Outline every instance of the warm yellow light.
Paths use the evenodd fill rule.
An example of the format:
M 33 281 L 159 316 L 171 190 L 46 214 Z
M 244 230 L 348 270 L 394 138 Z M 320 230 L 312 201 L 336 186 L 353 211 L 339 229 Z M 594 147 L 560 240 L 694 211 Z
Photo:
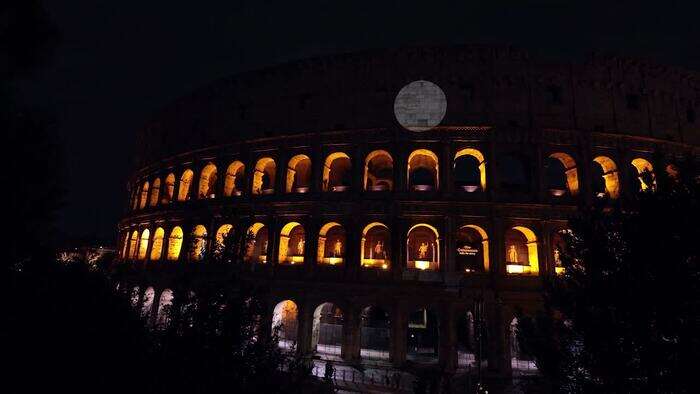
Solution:
M 564 273 L 565 272 L 565 268 L 563 267 L 557 267 L 559 266 L 555 267 L 555 273 L 558 275 L 560 275 Z
M 514 274 L 520 274 L 525 272 L 525 266 L 517 264 L 510 264 L 506 265 L 507 273 Z
M 381 267 L 386 270 L 388 267 L 388 266 L 385 262 Z
M 422 270 L 425 270 L 429 268 L 430 266 L 430 262 L 428 261 L 422 260 L 418 260 L 413 264 L 415 264 L 415 268 Z

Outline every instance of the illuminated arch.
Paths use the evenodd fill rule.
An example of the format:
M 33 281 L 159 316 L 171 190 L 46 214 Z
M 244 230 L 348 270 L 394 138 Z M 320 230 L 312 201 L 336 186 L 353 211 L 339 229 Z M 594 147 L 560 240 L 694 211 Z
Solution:
M 173 299 L 174 299 L 173 291 L 170 289 L 165 289 L 161 294 L 159 299 L 157 311 L 156 316 L 156 324 L 157 328 L 162 329 L 166 328 L 169 324 L 171 320 L 172 314 Z
M 608 196 L 612 199 L 616 199 L 619 197 L 620 189 L 620 184 L 617 166 L 616 165 L 613 160 L 605 156 L 597 156 L 593 161 L 597 163 L 602 168 L 603 174 L 602 176 L 605 184 L 605 191 Z
M 175 188 L 175 183 L 176 179 L 174 173 L 171 173 L 166 177 L 165 182 L 164 194 L 161 202 L 164 204 L 168 204 L 173 200 Z
M 228 197 L 235 195 L 241 195 L 244 188 L 245 180 L 245 166 L 242 162 L 238 161 L 233 161 L 227 169 L 226 176 L 224 184 L 224 196 Z
M 250 261 L 266 263 L 268 250 L 268 242 L 269 236 L 267 227 L 262 223 L 258 222 L 251 225 L 248 229 L 246 235 L 246 261 Z
M 151 249 L 150 260 L 152 261 L 156 261 L 160 260 L 162 253 L 163 244 L 164 238 L 165 233 L 163 227 L 158 227 L 154 233 Z
M 375 305 L 370 305 L 363 308 L 360 315 L 360 355 L 362 359 L 369 359 L 388 360 L 390 355 L 390 346 L 393 333 L 391 329 L 393 323 L 389 313 L 382 307 Z
M 291 300 L 285 300 L 278 303 L 273 310 L 272 323 L 273 332 L 277 331 L 279 338 L 279 346 L 286 349 L 291 349 L 294 345 L 296 343 L 298 331 L 298 308 L 295 302 Z
M 122 250 L 121 257 L 124 259 L 128 258 L 127 257 L 127 251 L 129 244 L 129 232 L 127 231 L 122 238 Z
M 343 226 L 336 222 L 330 222 L 323 225 L 319 232 L 317 255 L 317 260 L 319 264 L 328 264 L 333 265 L 342 264 L 344 260 L 346 245 L 346 238 Z
M 269 157 L 263 157 L 257 161 L 253 178 L 252 194 L 258 195 L 263 194 L 270 194 L 274 193 L 276 166 L 275 161 Z
M 440 244 L 439 231 L 433 226 L 422 222 L 411 227 L 407 232 L 406 249 L 406 268 L 413 269 L 436 271 L 439 269 L 440 259 Z
M 233 227 L 231 224 L 224 224 L 220 226 L 216 232 L 215 236 L 216 248 L 220 250 L 223 249 L 224 245 L 229 233 Z
M 365 159 L 363 182 L 363 187 L 365 191 L 389 191 L 393 189 L 393 158 L 386 150 L 376 150 L 369 153 Z
M 480 238 L 481 246 L 481 251 L 477 251 L 475 252 L 467 245 L 457 245 L 458 260 L 460 256 L 471 256 L 469 255 L 478 256 L 479 252 L 481 253 L 483 269 L 484 271 L 488 272 L 490 268 L 489 251 L 489 240 L 486 231 L 478 225 L 470 224 L 460 227 L 460 231 L 470 229 L 477 233 Z M 471 264 L 463 264 L 461 269 L 467 272 L 472 272 L 473 270 L 477 270 L 482 267 L 472 267 Z
M 137 255 L 138 237 L 138 230 L 137 232 L 136 230 L 132 232 L 131 238 L 129 242 L 129 258 L 131 259 L 135 259 Z
M 178 193 L 178 201 L 185 201 L 190 198 L 190 194 L 191 184 L 193 177 L 193 170 L 188 169 L 183 172 L 181 177 L 180 182 Z
M 196 225 L 192 232 L 192 239 L 190 253 L 190 258 L 195 261 L 199 261 L 203 259 L 205 255 L 206 251 L 207 243 L 207 233 L 206 228 L 202 225 Z
M 361 266 L 369 268 L 380 268 L 385 270 L 389 268 L 391 264 L 391 241 L 389 229 L 385 224 L 378 222 L 373 222 L 364 227 L 362 233 L 361 246 Z
M 281 229 L 279 247 L 279 256 L 278 260 L 279 264 L 290 264 L 303 263 L 304 261 L 305 243 L 305 234 L 303 226 L 297 222 L 289 222 Z
M 637 174 L 637 178 L 639 181 L 639 185 L 642 191 L 651 190 L 655 190 L 656 186 L 654 170 L 652 164 L 644 158 L 636 158 L 631 161 L 632 166 L 636 169 Z
M 285 193 L 291 193 L 293 192 L 300 193 L 308 192 L 311 179 L 311 159 L 306 155 L 301 154 L 293 156 L 289 161 L 286 174 Z
M 149 200 L 149 206 L 153 207 L 157 205 L 159 197 L 161 182 L 160 178 L 156 178 L 153 182 L 151 189 L 150 199 Z
M 141 189 L 140 196 L 139 209 L 143 209 L 146 207 L 148 199 L 149 191 L 149 182 L 147 181 L 145 182 L 144 182 Z
M 145 291 L 143 296 L 142 303 L 141 312 L 141 316 L 145 318 L 149 318 L 152 314 L 153 305 L 155 296 L 155 292 L 153 287 L 148 287 Z
M 578 173 L 576 163 L 574 159 L 569 155 L 565 153 L 561 152 L 557 152 L 549 155 L 549 158 L 556 159 L 563 165 L 565 173 L 567 187 L 569 191 L 572 196 L 576 196 L 579 191 L 579 186 Z
M 341 355 L 342 339 L 342 330 L 333 329 L 342 327 L 344 315 L 342 310 L 336 305 L 330 302 L 326 302 L 317 306 L 314 311 L 313 315 L 311 339 L 311 349 L 320 354 L 333 354 L 339 356 Z
M 486 162 L 483 154 L 479 150 L 472 148 L 465 148 L 458 151 L 455 155 L 454 160 L 455 164 L 457 163 L 457 159 L 464 156 L 469 156 L 475 159 L 478 164 L 479 180 L 482 191 L 486 191 Z
M 198 198 L 202 199 L 207 198 L 214 198 L 216 191 L 217 167 L 213 164 L 209 162 L 202 170 L 200 174 L 199 183 L 198 194 Z
M 168 241 L 168 250 L 167 259 L 171 261 L 177 261 L 179 258 L 182 246 L 183 238 L 183 231 L 181 227 L 175 226 L 171 231 Z
M 522 226 L 513 226 L 510 230 L 514 232 L 510 234 L 518 234 L 525 238 L 524 246 L 526 250 L 519 250 L 521 246 L 514 240 L 513 236 L 506 238 L 506 269 L 508 274 L 531 274 L 536 275 L 539 271 L 539 267 L 537 245 L 537 238 L 534 232 L 529 228 Z M 527 257 L 526 261 L 521 255 L 523 251 Z
M 350 157 L 345 152 L 335 152 L 328 155 L 324 163 L 322 178 L 322 187 L 323 191 L 345 191 L 350 187 L 351 165 Z
M 145 260 L 147 253 L 150 234 L 150 233 L 149 229 L 144 229 L 142 232 L 140 239 L 137 258 L 140 260 Z
M 410 154 L 407 161 L 407 178 L 410 190 L 421 191 L 436 190 L 439 188 L 439 161 L 437 155 L 433 152 L 427 149 L 417 149 Z M 428 184 L 418 184 L 415 182 L 424 182 L 421 180 L 412 179 L 412 176 L 420 175 L 419 171 L 424 171 L 432 177 L 431 181 L 432 185 Z

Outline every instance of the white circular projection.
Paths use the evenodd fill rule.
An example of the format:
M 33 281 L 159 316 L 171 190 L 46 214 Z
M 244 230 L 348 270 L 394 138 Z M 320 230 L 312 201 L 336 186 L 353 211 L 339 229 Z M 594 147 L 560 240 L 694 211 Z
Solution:
M 439 86 L 431 82 L 423 80 L 418 80 L 410 83 L 402 88 L 397 95 L 394 104 L 394 110 L 397 121 L 406 129 L 412 131 L 426 131 L 440 124 L 446 112 L 446 96 Z

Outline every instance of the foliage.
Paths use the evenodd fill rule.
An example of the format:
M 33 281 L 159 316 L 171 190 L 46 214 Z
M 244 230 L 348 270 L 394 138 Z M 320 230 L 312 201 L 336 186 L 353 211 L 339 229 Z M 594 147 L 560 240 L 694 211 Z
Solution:
M 697 202 L 698 185 L 694 178 L 695 170 L 691 165 L 684 165 L 681 172 L 685 178 L 672 179 L 661 171 L 657 174 L 658 192 L 642 192 L 627 210 L 602 206 L 595 207 L 570 220 L 570 232 L 565 234 L 561 258 L 565 273 L 545 284 L 545 307 L 543 312 L 534 318 L 520 317 L 518 337 L 524 351 L 533 355 L 540 370 L 557 392 L 691 392 L 696 383 L 693 369 L 698 351 L 698 291 L 699 287 L 697 227 L 700 220 Z

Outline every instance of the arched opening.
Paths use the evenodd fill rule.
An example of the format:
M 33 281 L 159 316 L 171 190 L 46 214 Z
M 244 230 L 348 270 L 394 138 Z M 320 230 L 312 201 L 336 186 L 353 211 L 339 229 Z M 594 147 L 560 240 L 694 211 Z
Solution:
M 471 148 L 466 148 L 457 152 L 455 156 L 453 165 L 454 171 L 454 175 L 455 189 L 468 192 L 474 192 L 479 190 L 484 191 L 486 188 L 486 163 L 483 154 L 478 150 Z
M 226 245 L 225 244 L 227 240 L 229 233 L 233 226 L 230 224 L 222 224 L 217 230 L 215 236 L 215 248 L 217 253 L 222 253 Z
M 334 222 L 329 222 L 322 226 L 319 233 L 317 260 L 319 264 L 337 265 L 344 263 L 346 237 L 344 228 L 338 223 Z
M 162 253 L 163 244 L 164 238 L 164 230 L 162 227 L 158 227 L 155 232 L 154 235 L 151 250 L 150 261 L 156 261 L 160 260 Z
M 515 226 L 507 231 L 505 236 L 506 248 L 506 270 L 508 274 L 530 274 L 535 275 L 539 272 L 539 268 L 537 246 L 537 239 L 534 232 L 528 228 L 520 226 Z
M 145 260 L 147 253 L 150 234 L 150 232 L 148 229 L 144 229 L 142 232 L 139 244 L 139 248 L 137 258 L 140 260 Z
M 278 263 L 282 265 L 288 264 L 292 265 L 297 264 L 303 264 L 304 260 L 305 244 L 305 234 L 303 226 L 297 222 L 290 222 L 283 227 L 280 234 L 279 251 Z
M 551 255 L 555 273 L 559 275 L 564 273 L 565 269 L 562 264 L 561 257 L 562 251 L 564 250 L 565 244 L 563 235 L 572 231 L 567 229 L 564 229 L 556 231 L 552 234 L 552 239 L 551 243 L 552 247 Z
M 479 333 L 479 329 L 473 312 L 468 310 L 457 315 L 455 323 L 456 327 L 458 367 L 474 367 L 477 362 L 476 358 L 479 353 L 479 343 L 487 342 L 481 337 L 481 342 L 478 337 Z M 482 344 L 482 352 L 484 347 Z
M 138 305 L 139 301 L 140 293 L 140 288 L 139 286 L 135 286 L 131 289 L 130 296 L 130 303 L 132 307 L 132 308 L 136 309 Z
M 489 244 L 486 232 L 480 227 L 476 225 L 465 225 L 458 230 L 456 238 L 456 261 L 458 270 L 466 273 L 479 272 L 487 272 L 489 269 Z
M 200 175 L 198 193 L 198 199 L 211 198 L 215 198 L 216 194 L 217 169 L 215 165 L 210 163 L 205 166 L 202 170 Z
M 158 306 L 156 317 L 156 327 L 159 329 L 164 329 L 168 327 L 172 318 L 172 311 L 173 301 L 174 297 L 171 289 L 165 289 L 161 294 L 159 301 Z
M 123 235 L 122 240 L 122 248 L 121 257 L 124 259 L 128 258 L 127 257 L 127 252 L 129 244 L 129 233 L 128 231 Z
M 171 202 L 173 198 L 174 194 L 175 186 L 175 175 L 171 172 L 166 178 L 165 183 L 164 194 L 161 202 L 165 205 Z
M 253 178 L 252 193 L 256 195 L 266 195 L 274 193 L 276 166 L 275 162 L 272 158 L 264 157 L 257 161 Z
M 557 197 L 563 196 L 567 191 L 572 196 L 576 196 L 579 190 L 579 186 L 577 169 L 575 161 L 570 155 L 560 152 L 550 154 L 545 164 L 545 178 L 546 186 L 552 196 Z
M 263 224 L 258 222 L 250 226 L 247 232 L 246 239 L 246 261 L 265 263 L 267 262 L 268 244 L 268 228 Z
M 311 179 L 311 161 L 308 156 L 301 154 L 292 157 L 289 161 L 287 170 L 285 188 L 285 193 L 308 193 Z
M 431 309 L 422 308 L 413 311 L 408 316 L 407 343 L 407 359 L 418 362 L 427 363 L 432 363 L 437 362 L 438 354 L 438 340 L 439 335 L 437 314 Z
M 240 196 L 245 188 L 245 166 L 242 162 L 238 161 L 233 161 L 227 169 L 225 181 L 224 186 L 224 196 L 228 197 L 231 196 Z
M 336 152 L 327 156 L 324 164 L 322 182 L 322 190 L 325 191 L 338 192 L 349 191 L 351 184 L 351 162 L 349 156 L 343 152 Z
M 509 342 L 511 358 L 511 365 L 512 369 L 515 374 L 529 374 L 537 372 L 537 367 L 531 356 L 524 351 L 518 339 L 518 319 L 514 317 L 509 326 Z
M 143 295 L 141 311 L 141 316 L 146 319 L 150 318 L 152 314 L 153 305 L 155 294 L 153 287 L 148 287 L 145 291 Z
M 438 189 L 439 185 L 439 180 L 438 157 L 432 151 L 425 149 L 419 149 L 414 151 L 409 155 L 408 160 L 407 170 L 409 186 L 409 190 L 414 191 L 430 191 Z
M 140 196 L 139 209 L 143 209 L 146 207 L 148 199 L 149 191 L 149 182 L 145 181 L 141 189 Z
M 498 165 L 499 171 L 500 187 L 505 192 L 521 192 L 528 193 L 531 189 L 531 174 L 527 159 L 518 154 L 512 153 L 507 153 L 500 156 Z
M 375 150 L 368 154 L 365 160 L 364 175 L 363 183 L 365 191 L 389 191 L 393 189 L 393 158 L 389 153 L 383 150 Z
M 385 270 L 389 269 L 391 262 L 391 241 L 389 229 L 384 223 L 374 222 L 369 224 L 363 229 L 361 243 L 361 266 L 368 268 L 379 268 Z
M 149 202 L 149 206 L 153 207 L 157 205 L 158 203 L 159 196 L 161 184 L 160 178 L 156 178 L 153 182 L 153 184 L 151 188 L 151 192 Z
M 185 201 L 190 199 L 190 192 L 193 175 L 193 170 L 188 169 L 183 172 L 181 177 L 180 182 L 178 193 L 178 201 Z
M 344 318 L 342 310 L 332 303 L 327 302 L 320 305 L 315 309 L 313 317 L 312 334 L 312 340 L 311 347 L 317 354 L 325 354 L 341 356 L 342 332 L 343 322 Z
M 593 187 L 596 197 L 601 198 L 608 197 L 611 199 L 616 199 L 619 197 L 620 189 L 620 185 L 618 171 L 617 167 L 613 160 L 605 156 L 599 156 L 594 159 L 594 161 L 598 166 L 594 166 Z
M 645 159 L 641 158 L 634 158 L 631 163 L 635 170 L 635 176 L 636 190 L 641 191 L 645 191 L 649 190 L 654 191 L 656 188 L 656 183 L 654 171 L 653 167 L 651 163 Z
M 177 261 L 179 258 L 183 240 L 183 231 L 181 227 L 175 226 L 171 231 L 168 241 L 168 250 L 167 259 L 171 261 Z
M 362 310 L 361 317 L 361 322 L 360 355 L 362 359 L 379 360 L 389 360 L 390 336 L 390 330 L 391 324 L 390 317 L 387 311 L 377 306 L 368 306 Z
M 137 209 L 139 205 L 140 191 L 140 187 L 137 187 L 132 191 L 130 199 L 131 204 L 131 210 L 135 210 Z
M 284 300 L 276 305 L 273 312 L 272 323 L 272 328 L 277 331 L 279 338 L 279 346 L 284 349 L 292 349 L 296 344 L 298 332 L 298 309 L 296 303 L 290 300 Z
M 202 225 L 196 225 L 192 231 L 192 235 L 190 253 L 190 259 L 195 261 L 199 261 L 204 259 L 206 251 L 207 243 L 207 233 L 206 228 Z
M 131 237 L 129 244 L 129 258 L 131 259 L 135 259 L 137 255 L 138 237 L 138 231 L 133 231 Z
M 438 231 L 435 227 L 427 224 L 418 224 L 411 227 L 408 232 L 407 237 L 406 253 L 407 257 L 407 268 L 412 269 L 436 271 L 439 269 L 440 251 L 440 243 Z

